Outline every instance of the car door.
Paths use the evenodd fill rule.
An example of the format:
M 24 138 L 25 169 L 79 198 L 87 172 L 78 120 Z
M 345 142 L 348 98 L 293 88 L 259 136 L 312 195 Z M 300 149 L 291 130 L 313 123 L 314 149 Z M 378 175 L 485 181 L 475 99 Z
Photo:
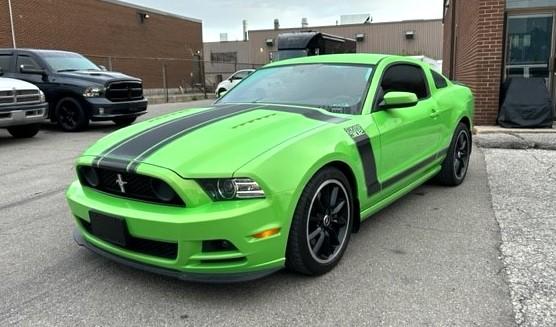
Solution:
M 3 77 L 8 77 L 8 76 L 12 70 L 12 62 L 13 54 L 8 52 L 3 52 L 1 53 L 0 54 L 0 68 L 5 76 Z
M 21 67 L 24 65 L 32 69 L 40 70 L 44 68 L 31 56 L 27 54 L 23 54 L 19 53 L 16 57 L 16 71 L 14 72 L 15 78 L 17 78 L 28 82 L 34 84 L 44 91 L 45 85 L 45 81 L 42 74 L 21 73 Z
M 381 147 L 381 155 L 377 166 L 383 191 L 390 188 L 392 192 L 413 180 L 410 177 L 419 170 L 426 168 L 427 162 L 435 153 L 440 135 L 440 130 L 437 117 L 435 100 L 431 96 L 429 86 L 422 67 L 414 63 L 405 62 L 391 64 L 385 69 L 380 81 L 372 114 L 378 130 Z M 411 92 L 417 95 L 418 101 L 414 106 L 387 109 L 381 108 L 381 98 L 390 91 Z M 396 185 L 400 187 L 392 187 Z

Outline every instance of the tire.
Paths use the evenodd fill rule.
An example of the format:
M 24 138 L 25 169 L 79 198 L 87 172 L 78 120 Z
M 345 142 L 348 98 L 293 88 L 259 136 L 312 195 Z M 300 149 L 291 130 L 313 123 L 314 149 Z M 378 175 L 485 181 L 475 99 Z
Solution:
M 87 128 L 89 124 L 89 118 L 82 105 L 79 101 L 74 98 L 68 97 L 60 100 L 57 104 L 55 110 L 55 117 L 58 124 L 64 131 L 71 132 L 76 132 L 81 131 Z
M 40 125 L 38 124 L 28 124 L 30 125 L 25 125 L 8 127 L 7 129 L 10 134 L 15 138 L 31 138 L 35 136 L 39 131 L 40 129 Z
M 117 117 L 119 118 L 114 118 L 112 121 L 119 127 L 124 127 L 128 126 L 132 124 L 136 121 L 137 117 Z
M 345 252 L 350 239 L 353 223 L 353 199 L 351 187 L 345 175 L 337 169 L 329 167 L 318 172 L 307 184 L 298 202 L 293 218 L 290 230 L 286 252 L 286 267 L 291 270 L 302 274 L 315 276 L 326 273 L 335 267 Z
M 445 159 L 442 164 L 442 168 L 438 175 L 435 177 L 435 181 L 441 185 L 450 186 L 456 186 L 461 184 L 465 178 L 468 170 L 469 162 L 472 146 L 472 138 L 468 127 L 463 123 L 459 123 L 459 124 L 455 131 Z

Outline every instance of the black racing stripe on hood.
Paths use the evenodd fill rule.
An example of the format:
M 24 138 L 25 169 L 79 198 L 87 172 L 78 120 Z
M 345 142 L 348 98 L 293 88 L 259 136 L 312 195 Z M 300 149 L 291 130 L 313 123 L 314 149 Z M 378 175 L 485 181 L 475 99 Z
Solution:
M 105 152 L 101 157 L 94 160 L 94 164 L 99 167 L 103 166 L 106 159 L 111 163 L 116 162 L 120 165 L 127 162 L 126 166 L 130 164 L 134 159 L 140 156 L 147 151 L 159 148 L 159 144 L 170 138 L 174 139 L 178 135 L 180 136 L 192 130 L 197 128 L 227 117 L 245 112 L 257 108 L 253 105 L 239 105 L 235 105 L 219 106 L 197 113 L 166 122 L 130 137 L 114 146 L 110 150 Z
M 158 150 L 186 134 L 211 123 L 245 112 L 259 109 L 262 110 L 267 110 L 300 114 L 308 118 L 329 123 L 339 123 L 349 120 L 344 118 L 323 113 L 315 109 L 302 108 L 298 107 L 276 106 L 268 105 L 270 106 L 261 106 L 247 107 L 244 109 L 235 109 L 236 111 L 230 114 L 221 116 L 217 119 L 213 121 L 203 122 L 187 130 L 172 135 L 155 146 L 148 149 L 132 160 L 128 169 L 130 171 L 135 171 L 140 162 L 144 160 Z
M 121 171 L 135 171 L 140 162 L 144 160 L 158 150 L 177 139 L 195 130 L 221 120 L 244 113 L 258 109 L 299 114 L 307 118 L 324 122 L 338 124 L 350 119 L 327 114 L 315 109 L 284 105 L 260 104 L 247 104 L 219 104 L 207 110 L 171 120 L 149 128 L 119 142 L 104 151 L 93 160 L 93 166 L 101 167 Z

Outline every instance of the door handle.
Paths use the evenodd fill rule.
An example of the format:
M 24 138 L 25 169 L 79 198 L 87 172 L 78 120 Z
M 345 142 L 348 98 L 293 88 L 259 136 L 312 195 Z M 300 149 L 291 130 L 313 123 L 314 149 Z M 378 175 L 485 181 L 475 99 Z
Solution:
M 438 111 L 434 108 L 433 108 L 431 113 L 430 116 L 432 118 L 437 118 L 439 115 Z

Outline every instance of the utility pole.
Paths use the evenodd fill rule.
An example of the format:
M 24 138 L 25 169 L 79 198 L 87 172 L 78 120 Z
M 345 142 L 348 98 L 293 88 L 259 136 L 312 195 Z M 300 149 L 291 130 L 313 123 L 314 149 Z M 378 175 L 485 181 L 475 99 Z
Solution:
M 17 48 L 16 44 L 15 33 L 14 24 L 12 7 L 11 0 L 8 0 L 9 9 L 10 21 L 11 26 L 12 38 L 13 48 Z

